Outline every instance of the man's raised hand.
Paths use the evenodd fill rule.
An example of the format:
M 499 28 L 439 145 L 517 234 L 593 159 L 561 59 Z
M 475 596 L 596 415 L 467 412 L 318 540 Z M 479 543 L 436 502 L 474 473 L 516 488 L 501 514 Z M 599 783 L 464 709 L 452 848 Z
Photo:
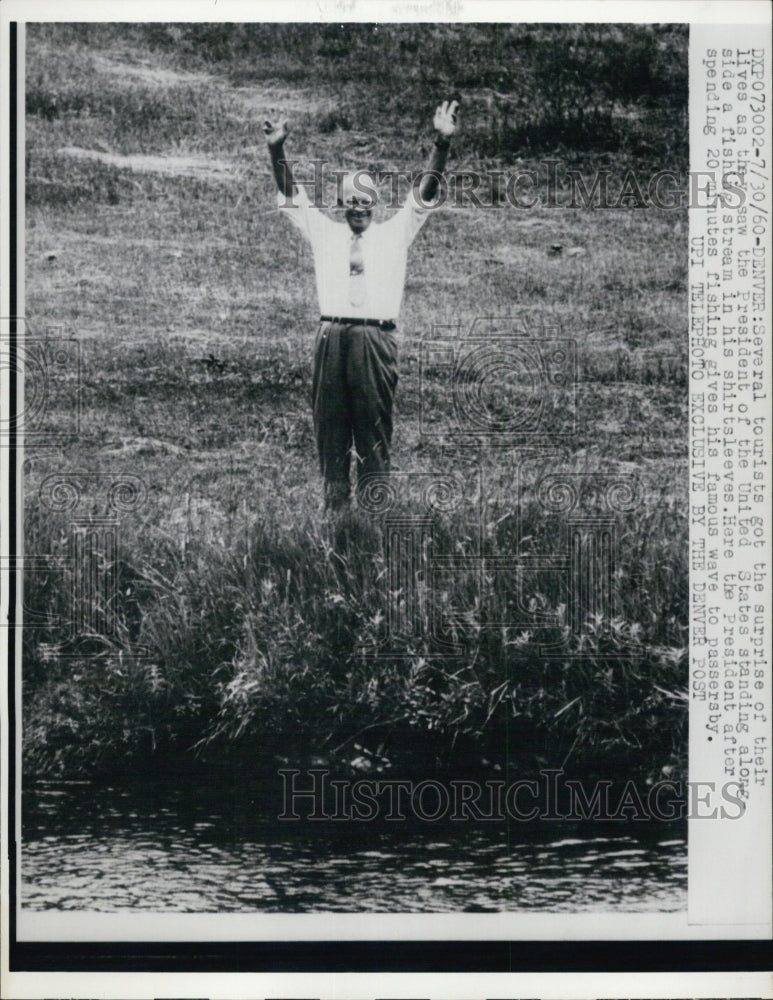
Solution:
M 284 142 L 289 132 L 288 122 L 285 120 L 277 124 L 265 119 L 262 126 L 266 141 L 273 172 L 279 191 L 289 198 L 293 196 L 294 190 L 294 183 L 291 166 L 285 159 Z
M 262 127 L 267 143 L 269 147 L 280 146 L 285 140 L 289 132 L 288 122 L 286 120 L 274 125 L 270 120 L 265 120 Z
M 437 134 L 431 154 L 429 158 L 419 190 L 419 199 L 426 204 L 433 200 L 437 192 L 440 177 L 445 167 L 450 145 L 450 140 L 456 130 L 457 124 L 457 110 L 461 101 L 459 93 L 453 93 L 450 98 L 442 102 L 436 109 L 433 121 L 433 125 Z
M 449 138 L 456 132 L 456 125 L 457 111 L 460 101 L 456 98 L 445 101 L 437 107 L 433 121 L 433 125 L 436 131 L 444 138 Z

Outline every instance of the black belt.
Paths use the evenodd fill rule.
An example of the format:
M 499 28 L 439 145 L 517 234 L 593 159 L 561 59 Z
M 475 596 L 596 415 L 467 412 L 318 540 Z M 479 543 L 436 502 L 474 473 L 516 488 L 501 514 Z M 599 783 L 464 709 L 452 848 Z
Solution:
M 390 320 L 365 319 L 361 318 L 323 316 L 320 316 L 320 322 L 331 322 L 346 325 L 358 325 L 373 326 L 388 332 L 395 330 L 396 326 L 395 322 Z

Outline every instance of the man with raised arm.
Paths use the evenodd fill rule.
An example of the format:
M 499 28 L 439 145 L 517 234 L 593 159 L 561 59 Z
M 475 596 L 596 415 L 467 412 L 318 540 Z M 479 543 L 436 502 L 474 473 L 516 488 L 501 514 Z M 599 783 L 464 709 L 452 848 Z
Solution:
M 320 310 L 320 322 L 315 343 L 312 394 L 314 425 L 327 509 L 341 509 L 350 500 L 350 467 L 354 445 L 358 484 L 369 474 L 388 472 L 394 394 L 397 381 L 397 345 L 394 335 L 403 293 L 408 248 L 427 217 L 427 206 L 435 197 L 456 125 L 457 99 L 440 104 L 434 114 L 435 144 L 417 192 L 413 185 L 403 207 L 383 223 L 373 223 L 371 214 L 378 195 L 373 177 L 362 170 L 345 176 L 339 188 L 339 207 L 343 207 L 345 223 L 333 221 L 310 202 L 305 190 L 294 185 L 291 167 L 285 157 L 284 145 L 288 132 L 288 122 L 275 125 L 266 120 L 263 127 L 279 192 L 278 206 L 311 244 Z

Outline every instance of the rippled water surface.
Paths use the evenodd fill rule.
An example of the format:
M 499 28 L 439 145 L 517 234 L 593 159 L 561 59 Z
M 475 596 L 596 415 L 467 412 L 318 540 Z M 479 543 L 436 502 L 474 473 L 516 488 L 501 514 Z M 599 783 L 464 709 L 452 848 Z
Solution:
M 367 824 L 282 824 L 253 795 L 235 790 L 154 789 L 153 794 L 84 785 L 46 783 L 25 792 L 23 809 L 22 904 L 25 908 L 116 912 L 123 910 L 198 912 L 314 911 L 423 912 L 545 910 L 553 912 L 616 911 L 625 912 L 679 911 L 687 906 L 686 842 L 667 827 L 635 837 L 627 829 L 607 835 L 569 833 L 558 824 L 545 824 L 535 832 L 516 825 L 460 823 L 452 829 L 416 828 L 370 829 Z

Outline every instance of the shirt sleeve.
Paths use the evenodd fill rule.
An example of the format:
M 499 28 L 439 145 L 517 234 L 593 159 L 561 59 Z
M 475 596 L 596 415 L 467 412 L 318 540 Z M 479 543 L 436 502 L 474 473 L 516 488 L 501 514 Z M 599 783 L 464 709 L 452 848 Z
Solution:
M 383 225 L 391 228 L 394 233 L 398 234 L 405 247 L 409 247 L 428 218 L 431 208 L 423 206 L 415 196 L 412 188 L 403 206 L 387 221 Z
M 304 188 L 300 186 L 296 186 L 294 194 L 289 198 L 280 190 L 277 195 L 277 202 L 280 213 L 290 220 L 313 246 L 319 238 L 323 238 L 326 227 L 333 224 L 319 209 L 312 205 Z

